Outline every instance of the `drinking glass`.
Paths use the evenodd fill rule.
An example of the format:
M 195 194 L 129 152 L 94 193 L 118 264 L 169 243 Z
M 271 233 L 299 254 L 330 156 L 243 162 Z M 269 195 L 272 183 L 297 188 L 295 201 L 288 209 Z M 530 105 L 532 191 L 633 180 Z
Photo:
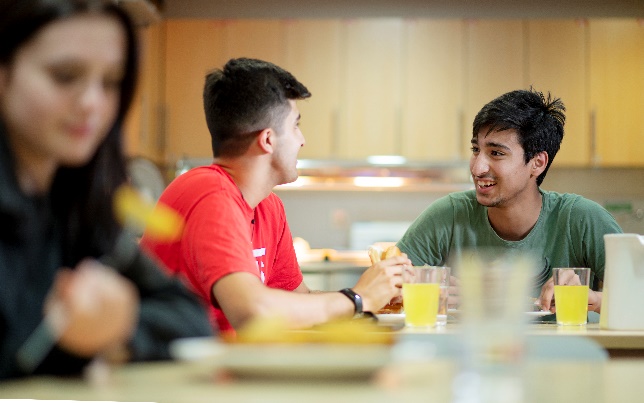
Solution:
M 440 296 L 441 292 L 440 287 L 441 282 L 447 271 L 447 281 L 449 281 L 449 269 L 445 267 L 431 266 L 426 265 L 422 266 L 414 266 L 406 267 L 403 271 L 403 283 L 402 290 L 404 303 L 405 319 L 406 326 L 413 327 L 432 327 L 436 325 Z
M 554 268 L 553 273 L 555 300 L 556 320 L 558 325 L 567 326 L 581 326 L 587 323 L 590 268 Z

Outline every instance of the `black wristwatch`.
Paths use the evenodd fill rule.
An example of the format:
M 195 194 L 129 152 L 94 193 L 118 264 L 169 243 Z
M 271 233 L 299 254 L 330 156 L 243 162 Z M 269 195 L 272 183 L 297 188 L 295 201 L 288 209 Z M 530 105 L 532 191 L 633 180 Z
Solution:
M 354 314 L 358 315 L 363 313 L 363 306 L 362 297 L 349 288 L 346 288 L 339 291 L 339 292 L 343 294 L 350 299 L 353 303 L 355 307 L 355 311 Z

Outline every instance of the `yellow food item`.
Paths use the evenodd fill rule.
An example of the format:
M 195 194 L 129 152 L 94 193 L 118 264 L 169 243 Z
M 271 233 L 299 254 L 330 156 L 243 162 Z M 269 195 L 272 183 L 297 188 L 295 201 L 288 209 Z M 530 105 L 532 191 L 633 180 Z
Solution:
M 376 323 L 365 320 L 341 320 L 333 321 L 304 330 L 291 329 L 288 325 L 287 321 L 280 317 L 260 317 L 251 321 L 238 331 L 235 339 L 229 339 L 230 342 L 243 343 L 263 343 L 268 344 L 273 343 L 288 344 L 311 343 L 350 344 L 389 344 L 393 342 L 393 334 L 384 331 Z
M 172 241 L 180 239 L 183 231 L 184 221 L 182 217 L 175 211 L 169 207 L 162 204 L 155 205 L 145 199 L 133 188 L 129 186 L 121 186 L 115 193 L 113 202 L 116 216 L 123 226 L 139 230 L 145 230 L 148 235 L 158 241 Z
M 386 249 L 383 259 L 387 259 L 395 256 L 399 256 L 402 254 L 400 250 L 397 246 L 393 245 Z
M 390 246 L 384 251 L 378 246 L 373 245 L 368 248 L 368 254 L 370 258 L 372 264 L 375 264 L 382 260 L 397 256 L 403 255 L 398 247 L 394 245 Z

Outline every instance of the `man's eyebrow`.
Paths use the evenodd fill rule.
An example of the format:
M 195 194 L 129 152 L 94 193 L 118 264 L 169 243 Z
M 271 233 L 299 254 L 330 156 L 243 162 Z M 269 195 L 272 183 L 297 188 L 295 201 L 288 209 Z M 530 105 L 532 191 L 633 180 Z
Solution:
M 483 144 L 487 147 L 494 148 L 499 148 L 510 151 L 511 149 L 507 146 L 503 144 L 491 141 L 488 141 Z

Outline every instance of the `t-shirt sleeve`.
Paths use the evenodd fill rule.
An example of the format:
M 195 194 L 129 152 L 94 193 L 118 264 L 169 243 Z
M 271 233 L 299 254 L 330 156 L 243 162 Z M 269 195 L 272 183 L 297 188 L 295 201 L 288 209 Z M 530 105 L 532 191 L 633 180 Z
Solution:
M 212 298 L 212 287 L 221 278 L 231 273 L 238 272 L 248 272 L 260 276 L 252 253 L 250 225 L 237 201 L 218 191 L 207 195 L 197 202 L 187 218 L 182 239 L 182 249 L 184 254 L 185 264 L 190 274 L 194 276 L 195 283 L 199 284 L 202 295 Z
M 603 280 L 605 264 L 605 248 L 603 236 L 606 234 L 623 232 L 621 228 L 612 215 L 605 209 L 594 201 L 579 197 L 572 208 L 570 221 L 571 229 L 571 236 L 578 237 L 581 242 L 573 242 L 576 240 L 571 240 L 576 249 L 576 253 L 580 256 L 585 266 L 590 268 L 598 279 Z
M 276 244 L 276 251 L 273 263 L 273 274 L 266 285 L 272 288 L 277 288 L 291 291 L 297 288 L 303 282 L 303 276 L 299 267 L 293 244 L 292 235 L 286 219 L 286 215 L 283 204 L 279 198 L 272 193 L 270 197 L 271 207 L 274 212 Z
M 407 254 L 413 265 L 421 265 L 425 264 L 434 265 L 443 265 L 447 263 L 449 248 L 451 241 L 451 234 L 454 223 L 454 208 L 453 203 L 448 195 L 437 200 L 427 207 L 411 225 L 397 244 L 401 251 Z

